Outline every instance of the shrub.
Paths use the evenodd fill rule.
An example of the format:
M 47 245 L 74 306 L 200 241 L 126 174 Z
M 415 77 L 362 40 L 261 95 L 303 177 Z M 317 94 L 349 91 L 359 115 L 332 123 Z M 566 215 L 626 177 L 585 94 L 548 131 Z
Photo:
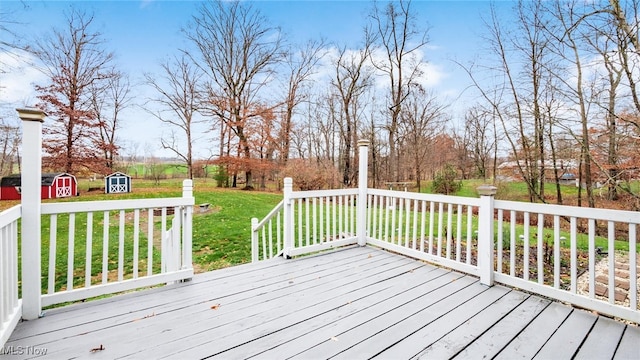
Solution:
M 229 187 L 229 178 L 228 174 L 226 170 L 223 166 L 217 166 L 216 170 L 214 174 L 214 178 L 217 187 Z
M 456 180 L 457 176 L 457 172 L 455 167 L 451 164 L 447 164 L 444 168 L 437 172 L 432 183 L 431 187 L 433 192 L 447 195 L 455 193 L 462 188 L 462 181 Z

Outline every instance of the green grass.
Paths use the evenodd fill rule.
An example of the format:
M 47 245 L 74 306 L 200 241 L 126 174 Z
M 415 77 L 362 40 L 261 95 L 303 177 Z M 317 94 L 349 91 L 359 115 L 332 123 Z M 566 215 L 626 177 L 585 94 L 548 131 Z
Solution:
M 523 201 L 529 201 L 527 185 L 523 182 L 501 182 L 493 185 L 497 187 L 496 199 L 502 200 Z M 461 189 L 455 193 L 450 195 L 468 197 L 478 197 L 477 187 L 486 184 L 491 184 L 491 180 L 472 179 L 470 180 L 463 180 Z M 561 185 L 561 191 L 564 200 L 577 199 L 578 188 L 571 185 Z M 545 193 L 549 203 L 555 203 L 556 191 L 555 184 L 547 183 L 545 186 Z M 423 182 L 422 189 L 422 193 L 433 193 L 431 189 L 431 181 Z M 582 196 L 585 196 L 584 191 Z
M 276 205 L 281 201 L 282 195 L 278 194 L 232 190 L 217 190 L 219 191 L 196 194 L 196 203 L 210 203 L 212 208 L 210 212 L 199 215 L 197 208 L 193 223 L 193 241 L 194 263 L 202 270 L 206 271 L 243 263 L 251 262 L 251 218 L 255 217 L 261 219 Z

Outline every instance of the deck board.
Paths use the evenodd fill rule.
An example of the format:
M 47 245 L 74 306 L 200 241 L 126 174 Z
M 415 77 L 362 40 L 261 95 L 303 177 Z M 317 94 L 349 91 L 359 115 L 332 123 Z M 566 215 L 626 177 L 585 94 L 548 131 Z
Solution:
M 520 359 L 529 359 L 533 357 L 568 316 L 572 310 L 570 307 L 561 305 L 557 303 L 552 303 L 547 307 L 515 337 L 494 357 L 501 360 Z
M 629 325 L 625 329 L 623 336 L 618 345 L 618 347 L 614 356 L 614 359 L 624 359 L 635 360 L 640 359 L 640 330 L 637 326 L 633 326 Z
M 501 320 L 499 324 L 496 324 L 467 346 L 454 357 L 457 359 L 467 359 L 475 357 L 479 354 L 483 354 L 483 357 L 492 358 L 498 354 L 508 343 L 512 339 L 520 333 L 537 316 L 549 305 L 550 301 L 533 296 L 531 296 Z
M 141 359 L 193 359 L 206 358 L 237 359 L 254 357 L 261 359 L 288 358 L 313 359 L 334 357 L 347 359 L 372 357 L 387 358 L 468 358 L 489 357 L 506 358 L 601 358 L 638 358 L 639 328 L 501 286 L 485 287 L 475 278 L 371 247 L 353 247 L 343 250 L 291 260 L 281 259 L 239 266 L 197 275 L 191 281 L 48 310 L 42 319 L 20 323 L 4 348 L 28 346 L 48 351 L 42 358 Z M 0 359 L 30 358 L 25 355 L 0 355 Z M 103 350 L 90 352 L 101 345 Z
M 529 298 L 527 294 L 511 291 L 467 320 L 463 322 L 457 327 L 442 337 L 433 342 L 418 354 L 413 357 L 415 358 L 426 359 L 436 357 L 445 357 L 449 358 L 453 357 L 463 350 L 471 342 L 473 342 L 483 334 L 493 327 L 504 317 L 512 312 Z M 426 340 L 425 342 L 413 348 L 419 348 L 427 344 Z M 402 343 L 400 343 L 398 348 L 402 348 Z
M 576 359 L 612 359 L 617 349 L 618 342 L 621 338 L 625 329 L 624 327 L 620 327 L 618 322 L 608 318 L 600 317 L 581 346 L 576 355 Z
M 597 316 L 584 311 L 573 310 L 559 328 L 553 334 L 536 355 L 535 358 L 541 359 L 562 358 L 571 358 L 576 352 L 584 339 L 589 333 L 597 320 Z

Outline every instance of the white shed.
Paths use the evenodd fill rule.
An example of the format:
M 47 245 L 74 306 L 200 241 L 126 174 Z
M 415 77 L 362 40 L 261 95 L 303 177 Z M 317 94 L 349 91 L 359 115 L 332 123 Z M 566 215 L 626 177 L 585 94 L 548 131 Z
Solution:
M 128 175 L 121 172 L 115 172 L 105 177 L 105 193 L 127 193 L 131 192 L 131 177 Z

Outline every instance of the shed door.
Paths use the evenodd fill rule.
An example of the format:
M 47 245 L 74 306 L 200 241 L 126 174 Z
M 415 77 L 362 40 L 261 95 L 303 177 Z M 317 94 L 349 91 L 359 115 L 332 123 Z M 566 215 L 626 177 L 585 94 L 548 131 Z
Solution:
M 70 177 L 61 177 L 56 179 L 56 197 L 59 198 L 64 197 L 68 197 L 72 196 L 72 178 Z
M 126 182 L 127 178 L 123 176 L 119 177 L 116 176 L 109 178 L 109 193 L 120 193 L 127 192 L 127 186 Z

